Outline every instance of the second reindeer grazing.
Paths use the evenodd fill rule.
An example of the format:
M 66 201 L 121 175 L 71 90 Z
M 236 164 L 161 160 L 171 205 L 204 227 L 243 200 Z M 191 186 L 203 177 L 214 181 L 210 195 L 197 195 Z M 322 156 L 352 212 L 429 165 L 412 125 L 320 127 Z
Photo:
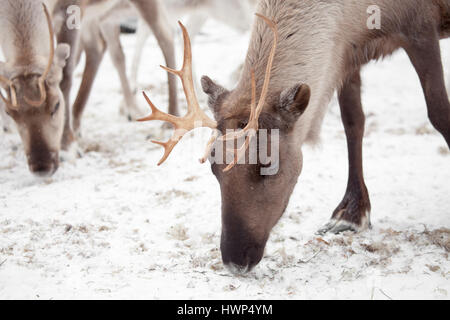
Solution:
M 224 264 L 234 272 L 244 273 L 252 269 L 262 259 L 265 246 L 271 231 L 285 210 L 302 169 L 302 144 L 317 141 L 327 105 L 337 90 L 348 146 L 349 172 L 347 188 L 343 199 L 334 212 L 330 221 L 320 232 L 338 233 L 347 230 L 362 231 L 370 226 L 370 201 L 363 174 L 362 151 L 365 118 L 361 102 L 361 67 L 369 62 L 391 54 L 402 47 L 408 55 L 419 76 L 425 96 L 430 120 L 450 147 L 450 104 L 446 93 L 440 53 L 439 40 L 450 36 L 450 0 L 372 0 L 344 1 L 260 0 L 257 11 L 266 17 L 255 22 L 243 72 L 237 87 L 230 91 L 216 84 L 206 76 L 202 80 L 203 89 L 209 96 L 209 105 L 216 119 L 208 121 L 207 127 L 217 128 L 223 136 L 228 129 L 246 129 L 241 133 L 225 136 L 222 140 L 233 139 L 259 129 L 279 129 L 279 170 L 275 175 L 264 176 L 259 173 L 263 163 L 234 165 L 247 146 L 246 142 L 230 165 L 211 163 L 211 168 L 221 187 L 222 203 L 222 220 L 221 251 Z M 170 121 L 185 131 L 191 129 L 189 117 L 198 107 L 188 81 L 183 78 L 190 112 L 183 120 L 164 116 L 151 104 L 154 115 L 144 119 Z M 376 4 L 383 15 L 381 29 L 370 29 L 367 25 L 368 18 L 367 9 Z M 163 162 L 184 133 L 180 131 L 165 146 Z M 212 146 L 213 153 L 223 147 L 219 138 Z M 185 62 L 189 60 L 190 48 L 186 45 Z M 258 108 L 255 104 L 257 95 L 261 98 Z M 185 76 L 185 72 L 169 71 Z
M 15 1 L 1 0 L 0 5 L 1 10 L 0 15 L 0 43 L 6 59 L 6 63 L 0 62 L 0 86 L 6 91 L 4 96 L 0 91 L 0 97 L 4 102 L 5 110 L 16 123 L 23 143 L 29 166 L 31 172 L 39 176 L 47 176 L 52 174 L 58 169 L 60 147 L 64 124 L 64 100 L 59 86 L 62 78 L 62 70 L 69 55 L 70 47 L 66 44 L 55 45 L 52 22 L 46 6 L 37 1 L 19 0 Z

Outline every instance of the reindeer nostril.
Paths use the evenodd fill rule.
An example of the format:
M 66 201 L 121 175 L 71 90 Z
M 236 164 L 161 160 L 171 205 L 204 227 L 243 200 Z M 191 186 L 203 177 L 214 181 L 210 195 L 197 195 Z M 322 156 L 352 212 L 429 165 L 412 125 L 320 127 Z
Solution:
M 30 170 L 35 176 L 40 177 L 48 177 L 54 174 L 57 168 L 56 164 L 50 163 L 39 163 L 35 164 L 30 164 Z
M 241 275 L 245 274 L 249 272 L 261 261 L 264 251 L 265 245 L 260 245 L 254 244 L 245 246 L 241 243 L 236 243 L 223 241 L 221 247 L 222 259 L 225 267 L 232 273 L 236 275 Z
M 43 152 L 39 150 L 34 150 L 33 152 L 27 153 L 27 160 L 30 172 L 34 175 L 38 177 L 47 177 L 51 176 L 55 173 L 59 166 L 59 152 L 47 151 Z
M 251 269 L 250 270 L 249 266 L 240 266 L 233 263 L 230 263 L 225 265 L 228 271 L 234 275 L 244 275 L 250 271 Z

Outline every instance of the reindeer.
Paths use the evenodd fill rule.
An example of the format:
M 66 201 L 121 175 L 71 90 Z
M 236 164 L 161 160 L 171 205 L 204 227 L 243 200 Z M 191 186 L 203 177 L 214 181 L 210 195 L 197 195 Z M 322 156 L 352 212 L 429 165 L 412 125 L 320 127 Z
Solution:
M 65 103 L 59 86 L 62 78 L 62 70 L 69 55 L 70 47 L 66 44 L 60 44 L 55 48 L 54 35 L 51 18 L 46 6 L 38 1 L 16 0 L 0 0 L 0 27 L 1 32 L 0 43 L 6 62 L 0 62 L 0 86 L 5 91 L 0 93 L 0 97 L 4 105 L 4 110 L 15 122 L 22 140 L 27 158 L 30 171 L 37 176 L 49 176 L 58 169 L 60 145 L 64 124 L 64 113 Z
M 344 1 L 260 0 L 258 8 L 261 18 L 255 22 L 242 76 L 236 88 L 230 91 L 216 84 L 208 77 L 202 77 L 203 90 L 209 95 L 209 105 L 214 115 L 214 121 L 200 111 L 192 84 L 190 43 L 185 29 L 185 62 L 182 71 L 166 70 L 181 77 L 189 106 L 189 113 L 184 118 L 175 118 L 160 112 L 146 96 L 153 113 L 142 121 L 159 120 L 171 122 L 178 129 L 171 140 L 166 143 L 157 142 L 165 148 L 163 163 L 184 133 L 194 128 L 196 121 L 221 133 L 221 139 L 212 138 L 208 145 L 212 150 L 209 159 L 224 147 L 223 141 L 247 137 L 239 150 L 233 150 L 233 161 L 223 164 L 211 163 L 212 172 L 219 182 L 222 196 L 222 222 L 221 251 L 224 264 L 237 274 L 247 272 L 260 262 L 271 230 L 283 214 L 302 169 L 302 144 L 317 141 L 327 106 L 334 92 L 337 91 L 348 144 L 349 170 L 348 185 L 344 198 L 335 210 L 329 223 L 318 232 L 338 233 L 348 230 L 361 231 L 370 227 L 370 201 L 363 174 L 362 147 L 365 117 L 362 109 L 360 69 L 371 60 L 382 58 L 401 48 L 406 51 L 421 80 L 431 122 L 443 136 L 450 148 L 450 105 L 445 88 L 440 51 L 439 40 L 450 36 L 450 0 L 374 0 Z M 279 170 L 273 176 L 261 176 L 260 171 L 261 163 L 236 165 L 242 157 L 247 157 L 246 150 L 253 140 L 260 149 L 257 132 L 262 129 L 279 129 Z M 368 29 L 367 24 L 367 8 L 377 4 L 383 17 L 381 29 Z M 225 135 L 227 129 L 240 129 L 244 130 Z
M 61 84 L 66 106 L 64 131 L 61 143 L 62 149 L 73 155 L 76 150 L 76 132 L 80 124 L 80 120 L 90 93 L 91 87 L 107 45 L 114 47 L 120 46 L 119 42 L 115 40 L 115 31 L 110 31 L 103 34 L 104 26 L 100 27 L 101 23 L 93 24 L 91 20 L 109 18 L 109 13 L 116 7 L 127 8 L 126 12 L 131 11 L 134 7 L 143 19 L 150 27 L 154 33 L 162 50 L 167 65 L 174 66 L 175 62 L 173 38 L 160 0 L 46 0 L 55 18 L 56 31 L 58 43 L 67 43 L 71 45 L 71 54 L 64 68 Z M 74 104 L 71 109 L 70 98 L 74 70 L 79 60 L 80 53 L 83 49 L 86 53 L 86 65 L 81 86 Z M 85 16 L 91 16 L 87 24 L 93 26 L 95 30 L 85 30 L 87 34 L 82 38 L 83 30 L 78 27 L 72 27 L 66 23 L 71 14 L 67 9 L 72 6 L 79 7 L 81 14 L 81 20 L 85 21 Z M 177 85 L 174 77 L 168 74 L 170 112 L 177 113 Z M 122 68 L 119 57 L 112 55 L 113 61 L 118 69 Z M 94 42 L 88 36 L 91 31 L 98 42 Z M 134 116 L 132 108 L 128 110 L 130 119 Z M 110 20 L 105 24 L 111 24 Z

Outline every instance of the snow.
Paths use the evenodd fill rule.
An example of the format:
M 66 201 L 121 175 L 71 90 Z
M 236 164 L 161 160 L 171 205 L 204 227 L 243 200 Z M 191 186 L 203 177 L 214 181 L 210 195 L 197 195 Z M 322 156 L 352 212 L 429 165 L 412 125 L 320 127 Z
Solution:
M 183 140 L 163 166 L 156 167 L 163 150 L 149 142 L 149 138 L 159 138 L 171 132 L 161 133 L 160 124 L 127 122 L 118 112 L 121 96 L 118 78 L 108 56 L 103 62 L 84 117 L 80 146 L 84 154 L 82 158 L 64 162 L 54 177 L 42 180 L 32 177 L 27 168 L 18 133 L 0 133 L 0 299 L 50 299 L 91 298 L 184 299 L 404 299 L 450 299 L 449 243 L 450 239 L 450 154 L 443 138 L 429 124 L 420 83 L 406 55 L 401 51 L 390 59 L 366 67 L 363 74 L 365 111 L 368 116 L 364 152 L 366 182 L 371 196 L 373 229 L 359 234 L 348 233 L 319 237 L 315 233 L 330 217 L 333 210 L 343 197 L 346 185 L 347 161 L 345 138 L 336 101 L 331 102 L 323 128 L 321 146 L 304 148 L 304 169 L 284 216 L 272 232 L 263 261 L 249 275 L 242 277 L 231 276 L 222 266 L 220 252 L 220 191 L 208 165 L 200 165 L 198 161 L 210 133 L 202 128 Z M 239 34 L 219 24 L 209 22 L 195 43 L 194 52 L 197 75 L 206 74 L 230 87 L 230 76 L 245 57 L 249 34 Z M 157 105 L 163 108 L 167 105 L 166 74 L 157 66 L 164 61 L 153 37 L 146 45 L 139 81 Z M 129 64 L 135 44 L 133 36 L 122 36 Z M 450 51 L 450 42 L 442 41 L 443 53 Z M 148 111 L 140 94 L 138 100 L 143 110 Z M 80 64 L 75 81 L 79 83 L 82 69 Z M 181 44 L 179 40 L 177 54 L 181 56 Z

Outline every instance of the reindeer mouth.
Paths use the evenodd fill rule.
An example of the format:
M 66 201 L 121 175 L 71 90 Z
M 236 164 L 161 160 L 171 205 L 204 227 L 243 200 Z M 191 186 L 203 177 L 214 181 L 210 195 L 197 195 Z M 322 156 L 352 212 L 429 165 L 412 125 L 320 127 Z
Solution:
M 243 276 L 253 269 L 248 266 L 240 266 L 233 263 L 228 263 L 230 264 L 225 264 L 226 269 L 231 273 L 234 275 L 239 276 Z
M 58 165 L 53 163 L 49 163 L 43 164 L 45 163 L 35 164 L 30 164 L 29 166 L 31 173 L 35 176 L 39 178 L 46 178 L 51 176 L 57 171 L 58 167 Z
M 45 159 L 33 159 L 33 156 L 28 156 L 28 164 L 30 172 L 35 176 L 39 178 L 47 178 L 53 175 L 57 170 L 59 166 L 59 158 L 57 152 L 51 152 L 45 155 Z

